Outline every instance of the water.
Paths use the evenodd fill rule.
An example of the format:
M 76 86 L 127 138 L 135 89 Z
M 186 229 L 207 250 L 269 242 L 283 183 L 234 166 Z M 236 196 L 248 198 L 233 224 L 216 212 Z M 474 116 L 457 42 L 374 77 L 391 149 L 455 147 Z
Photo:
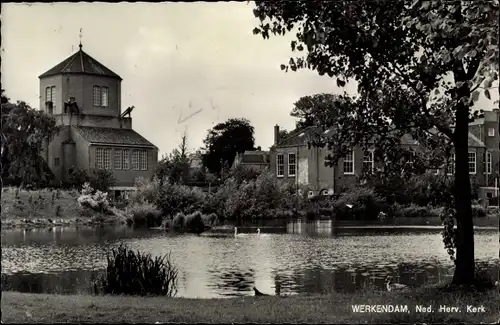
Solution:
M 127 228 L 53 228 L 49 230 L 2 230 L 2 288 L 24 292 L 71 293 L 87 292 L 91 276 L 106 267 L 105 254 L 110 247 L 117 247 L 122 240 L 132 248 L 158 255 L 163 255 L 170 252 L 179 273 L 177 296 L 207 298 L 253 295 L 253 285 L 263 292 L 273 294 L 279 285 L 282 294 L 350 292 L 373 286 L 383 290 L 384 277 L 391 275 L 399 282 L 412 286 L 441 282 L 452 276 L 453 266 L 443 246 L 439 228 L 420 230 L 412 229 L 400 230 L 360 229 L 338 230 L 333 235 L 328 221 L 309 224 L 295 223 L 283 228 L 261 228 L 261 235 L 257 236 L 254 229 L 241 228 L 240 231 L 253 233 L 235 237 L 231 233 L 214 236 L 174 235 L 159 231 L 143 230 L 139 231 Z M 498 256 L 498 231 L 492 230 L 476 231 L 475 242 L 477 260 L 494 274 L 498 274 L 500 263 Z

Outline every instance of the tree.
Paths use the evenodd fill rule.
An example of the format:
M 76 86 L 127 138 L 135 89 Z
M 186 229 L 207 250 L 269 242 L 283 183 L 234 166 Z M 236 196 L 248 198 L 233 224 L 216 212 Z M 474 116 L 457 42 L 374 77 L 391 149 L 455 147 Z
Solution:
M 206 153 L 202 156 L 203 164 L 211 173 L 221 175 L 223 166 L 232 166 L 237 153 L 242 153 L 248 150 L 254 150 L 254 128 L 247 119 L 229 119 L 228 121 L 217 124 L 214 128 L 209 130 L 204 142 L 206 149 Z
M 1 108 L 2 112 L 1 153 L 1 171 L 2 181 L 7 181 L 9 184 L 21 186 L 46 186 L 53 176 L 46 162 L 42 157 L 41 154 L 45 141 L 49 140 L 59 131 L 54 118 L 41 111 L 32 108 L 24 102 L 11 103 L 9 98 L 4 95 L 4 91 L 2 88 Z
M 185 132 L 182 137 L 178 148 L 175 148 L 169 156 L 163 156 L 159 162 L 155 171 L 154 176 L 159 178 L 161 183 L 166 179 L 173 183 L 179 183 L 183 184 L 187 182 L 190 176 L 189 174 L 190 168 L 190 160 L 188 154 L 187 139 L 187 135 Z
M 374 0 L 340 1 L 277 1 L 273 2 L 257 1 L 254 13 L 262 22 L 253 32 L 269 39 L 270 34 L 284 35 L 294 29 L 298 32 L 291 44 L 292 51 L 305 51 L 305 55 L 290 59 L 287 65 L 280 65 L 284 71 L 308 68 L 337 79 L 337 85 L 342 88 L 350 80 L 358 84 L 358 96 L 353 100 L 347 98 L 336 107 L 335 120 L 343 122 L 338 132 L 347 145 L 335 146 L 330 139 L 326 139 L 333 152 L 334 161 L 347 151 L 347 146 L 362 142 L 366 138 L 378 134 L 381 142 L 385 137 L 397 141 L 403 133 L 414 133 L 425 139 L 446 138 L 455 151 L 455 178 L 454 209 L 449 212 L 456 214 L 457 232 L 450 235 L 456 249 L 454 284 L 472 284 L 474 280 L 474 243 L 471 202 L 471 185 L 468 169 L 468 122 L 481 114 L 473 106 L 479 95 L 478 87 L 484 88 L 485 97 L 490 98 L 490 90 L 498 78 L 498 31 L 499 7 L 498 0 L 486 1 L 410 1 Z M 454 228 L 448 223 L 448 232 Z M 429 131 L 436 129 L 438 133 Z
M 298 101 L 294 103 L 294 106 L 290 115 L 294 117 L 298 118 L 297 127 L 300 128 L 315 125 L 315 119 L 320 118 L 322 114 L 326 112 L 330 112 L 334 107 L 336 98 L 336 95 L 332 94 L 324 93 L 319 94 L 311 95 L 301 97 Z
M 283 139 L 288 136 L 289 132 L 287 130 L 283 129 L 279 131 L 279 139 Z

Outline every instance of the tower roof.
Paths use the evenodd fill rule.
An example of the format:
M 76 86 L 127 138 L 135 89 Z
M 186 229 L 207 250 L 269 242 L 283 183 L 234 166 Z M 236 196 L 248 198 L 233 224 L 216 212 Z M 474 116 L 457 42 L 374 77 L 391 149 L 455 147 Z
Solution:
M 41 78 L 61 74 L 86 74 L 104 76 L 115 78 L 122 80 L 122 78 L 118 75 L 93 58 L 82 50 L 82 46 L 80 44 L 80 49 L 69 57 L 49 70 L 39 76 Z

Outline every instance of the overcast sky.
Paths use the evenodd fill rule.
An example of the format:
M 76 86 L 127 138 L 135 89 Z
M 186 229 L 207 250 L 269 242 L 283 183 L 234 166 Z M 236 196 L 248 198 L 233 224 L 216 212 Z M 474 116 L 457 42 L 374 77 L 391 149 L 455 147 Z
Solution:
M 325 92 L 342 93 L 335 85 L 335 80 L 308 70 L 285 73 L 280 70 L 279 65 L 287 62 L 291 52 L 288 37 L 276 37 L 266 40 L 252 34 L 252 30 L 258 23 L 252 12 L 253 4 L 244 2 L 196 2 L 192 3 L 121 3 L 117 4 L 95 3 L 2 4 L 2 86 L 12 100 L 23 100 L 36 108 L 39 102 L 39 75 L 60 62 L 78 50 L 80 27 L 83 31 L 82 43 L 84 51 L 122 77 L 122 110 L 129 106 L 136 106 L 132 114 L 134 129 L 159 147 L 160 155 L 169 152 L 179 144 L 182 133 L 187 128 L 189 146 L 192 150 L 200 147 L 208 129 L 230 118 L 246 117 L 255 128 L 256 145 L 266 150 L 273 142 L 273 126 L 277 124 L 286 129 L 294 128 L 294 120 L 289 114 L 295 101 L 302 96 Z M 178 123 L 180 115 L 183 119 L 199 109 L 203 110 L 183 123 Z M 481 106 L 491 110 L 493 103 L 482 99 Z M 354 93 L 353 84 L 346 91 Z

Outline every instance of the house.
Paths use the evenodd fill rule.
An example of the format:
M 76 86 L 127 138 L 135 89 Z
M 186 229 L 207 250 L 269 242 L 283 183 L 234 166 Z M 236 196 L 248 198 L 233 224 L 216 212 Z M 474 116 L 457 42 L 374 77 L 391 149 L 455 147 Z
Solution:
M 237 154 L 233 162 L 232 169 L 240 165 L 253 170 L 261 172 L 262 171 L 270 166 L 270 155 L 268 151 L 254 150 L 249 150 Z
M 314 132 L 318 132 L 317 128 L 309 127 L 302 129 L 296 129 L 283 138 L 279 137 L 280 132 L 278 124 L 274 130 L 274 143 L 270 151 L 271 169 L 278 179 L 296 184 L 298 188 L 305 185 L 311 189 L 309 195 L 331 194 L 356 185 L 362 173 L 363 166 L 375 167 L 373 151 L 369 150 L 364 152 L 361 147 L 357 147 L 337 163 L 335 167 L 326 167 L 324 162 L 328 152 L 327 148 L 308 147 L 308 137 Z M 472 123 L 469 128 L 469 168 L 471 176 L 480 187 L 480 197 L 493 197 L 498 195 L 498 185 L 500 154 L 500 143 L 499 128 L 500 114 L 498 108 L 490 112 L 485 112 L 485 117 Z M 418 142 L 412 139 L 409 135 L 405 135 L 401 140 L 402 145 L 418 150 Z M 445 172 L 444 168 L 434 171 L 438 173 L 453 173 L 454 166 L 452 165 Z M 326 135 L 334 130 L 325 130 Z M 451 161 L 455 160 L 452 153 Z
M 96 169 L 106 169 L 111 171 L 115 178 L 115 185 L 111 190 L 120 191 L 129 191 L 134 189 L 135 181 L 138 177 L 150 178 L 157 164 L 158 158 L 158 148 L 132 128 L 131 107 L 122 112 L 121 101 L 121 77 L 84 52 L 81 43 L 78 51 L 40 76 L 40 105 L 46 112 L 54 117 L 61 130 L 50 142 L 46 142 L 43 155 L 58 182 L 64 181 L 72 168 L 89 170 Z

